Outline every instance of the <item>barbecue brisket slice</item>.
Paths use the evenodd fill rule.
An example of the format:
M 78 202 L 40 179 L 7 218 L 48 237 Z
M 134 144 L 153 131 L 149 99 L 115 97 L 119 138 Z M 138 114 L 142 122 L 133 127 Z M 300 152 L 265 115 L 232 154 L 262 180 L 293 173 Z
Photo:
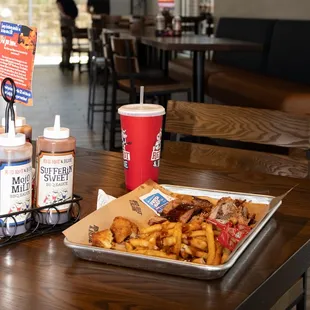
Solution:
M 229 197 L 225 197 L 221 199 L 220 199 L 217 204 L 215 208 L 213 209 L 210 215 L 210 219 L 215 219 L 220 221 L 223 223 L 225 223 L 232 220 L 233 219 L 239 223 L 244 225 L 248 225 L 251 220 L 253 220 L 253 216 L 249 214 L 247 207 L 244 205 L 245 201 L 246 200 L 233 199 Z
M 177 199 L 170 202 L 164 209 L 161 216 L 172 222 L 178 222 L 185 223 L 189 222 L 194 215 L 198 215 L 203 212 L 204 216 L 208 216 L 213 208 L 214 207 L 212 203 L 205 199 L 201 199 L 193 197 L 192 199 Z

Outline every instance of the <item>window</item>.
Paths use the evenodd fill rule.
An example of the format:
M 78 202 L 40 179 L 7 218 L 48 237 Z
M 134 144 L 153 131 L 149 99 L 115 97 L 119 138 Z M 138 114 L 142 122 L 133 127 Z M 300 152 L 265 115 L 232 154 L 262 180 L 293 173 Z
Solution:
M 0 1 L 0 19 L 3 20 L 21 24 L 37 26 L 38 30 L 38 43 L 35 61 L 36 61 L 36 64 L 58 64 L 61 60 L 61 42 L 59 20 L 59 15 L 55 0 L 13 0 L 9 1 Z M 86 0 L 75 0 L 79 10 L 79 15 L 76 22 L 77 26 L 81 28 L 87 27 L 90 23 L 90 17 L 86 10 Z

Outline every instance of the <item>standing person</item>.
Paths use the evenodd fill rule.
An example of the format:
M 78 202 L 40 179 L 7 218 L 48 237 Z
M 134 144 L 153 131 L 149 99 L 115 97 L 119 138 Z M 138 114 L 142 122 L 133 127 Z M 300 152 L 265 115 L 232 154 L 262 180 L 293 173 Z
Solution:
M 60 67 L 65 68 L 72 70 L 74 66 L 70 62 L 70 58 L 72 50 L 73 30 L 75 27 L 75 20 L 78 15 L 78 9 L 74 0 L 56 0 L 57 5 L 60 13 L 60 17 L 61 33 L 63 43 L 62 46 L 62 62 L 60 63 Z
M 99 15 L 103 16 L 106 15 L 110 15 L 110 0 L 88 0 L 87 3 L 87 12 L 93 15 Z M 102 16 L 100 19 L 92 18 L 93 24 L 93 28 L 96 28 L 101 26 L 101 21 L 103 20 Z

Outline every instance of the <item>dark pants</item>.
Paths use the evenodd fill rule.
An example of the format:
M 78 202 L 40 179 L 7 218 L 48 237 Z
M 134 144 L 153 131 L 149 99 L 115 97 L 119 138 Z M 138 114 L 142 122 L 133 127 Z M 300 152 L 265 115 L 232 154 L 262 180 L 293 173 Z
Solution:
M 60 22 L 61 24 L 62 48 L 62 64 L 67 67 L 70 63 L 70 58 L 72 50 L 73 33 L 75 25 L 75 21 L 71 19 L 63 18 L 62 17 Z

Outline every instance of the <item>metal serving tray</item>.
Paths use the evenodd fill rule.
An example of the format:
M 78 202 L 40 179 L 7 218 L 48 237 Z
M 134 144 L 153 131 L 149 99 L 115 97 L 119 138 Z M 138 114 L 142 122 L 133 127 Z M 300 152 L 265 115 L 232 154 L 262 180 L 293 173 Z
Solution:
M 193 263 L 161 258 L 106 249 L 72 243 L 65 238 L 64 243 L 67 247 L 71 248 L 76 256 L 82 259 L 114 265 L 156 272 L 206 280 L 220 278 L 233 266 L 241 255 L 255 238 L 280 206 L 282 202 L 281 200 L 254 228 L 245 239 L 240 242 L 236 248 L 231 254 L 229 259 L 224 265 L 214 266 L 202 265 Z M 162 185 L 163 187 L 172 192 L 180 194 L 186 194 L 196 196 L 208 196 L 217 199 L 230 196 L 234 199 L 245 199 L 254 203 L 269 204 L 274 197 L 262 195 L 243 193 L 202 189 L 169 185 Z

